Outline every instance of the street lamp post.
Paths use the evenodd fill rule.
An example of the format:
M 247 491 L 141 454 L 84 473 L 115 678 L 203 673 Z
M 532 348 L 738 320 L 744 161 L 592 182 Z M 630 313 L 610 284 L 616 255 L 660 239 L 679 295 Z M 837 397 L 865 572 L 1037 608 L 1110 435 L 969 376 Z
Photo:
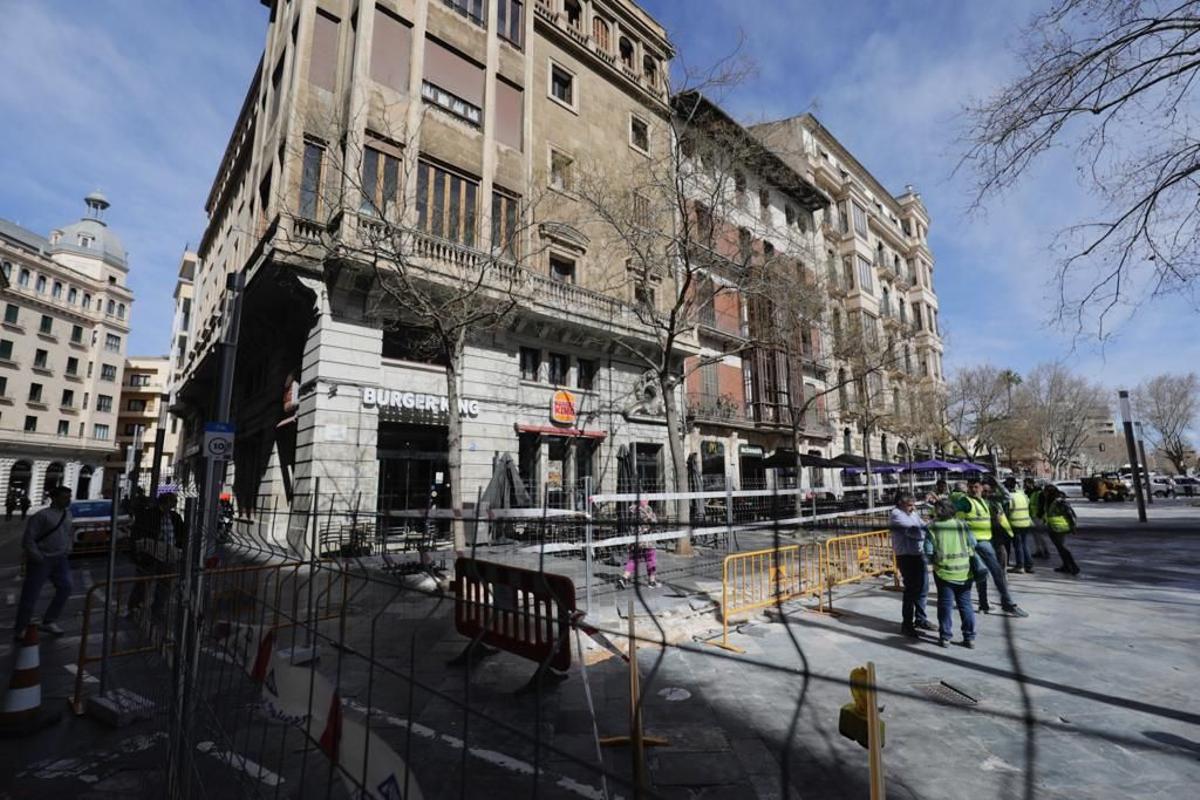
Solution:
M 1153 504 L 1153 489 L 1149 475 L 1149 463 L 1147 459 L 1144 447 L 1144 441 L 1143 424 L 1140 420 L 1135 422 L 1139 455 L 1145 476 L 1144 480 L 1146 493 L 1146 500 L 1147 504 Z
M 1128 390 L 1119 390 L 1119 401 L 1129 461 L 1132 467 L 1136 497 L 1138 505 L 1139 522 L 1143 523 L 1147 522 L 1145 496 L 1141 477 L 1137 451 L 1135 444 L 1131 408 Z

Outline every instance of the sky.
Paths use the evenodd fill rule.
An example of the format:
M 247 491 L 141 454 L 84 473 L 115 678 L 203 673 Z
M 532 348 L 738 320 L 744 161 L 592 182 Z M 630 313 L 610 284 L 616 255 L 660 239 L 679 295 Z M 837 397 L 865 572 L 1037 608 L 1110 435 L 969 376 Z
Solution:
M 1053 233 L 1086 216 L 1095 203 L 1077 177 L 1068 148 L 1051 152 L 1024 182 L 981 212 L 969 213 L 971 176 L 955 173 L 965 103 L 996 89 L 1019 66 L 1011 50 L 1022 24 L 1049 1 L 850 0 L 838 4 L 808 0 L 643 0 L 643 6 L 666 26 L 680 57 L 675 69 L 701 70 L 736 52 L 752 63 L 752 73 L 718 99 L 746 124 L 811 112 L 891 191 L 915 185 L 932 216 L 930 239 L 946 343 L 946 369 L 986 362 L 1025 373 L 1040 362 L 1061 360 L 1114 389 L 1165 371 L 1189 371 L 1200 355 L 1200 339 L 1186 334 L 1195 314 L 1184 301 L 1163 301 L 1141 311 L 1102 346 L 1047 324 L 1052 314 Z M 135 299 L 130 353 L 149 354 L 167 351 L 175 274 L 183 248 L 198 241 L 205 225 L 203 203 L 264 42 L 267 10 L 252 0 L 3 0 L 7 20 L 0 33 L 0 215 L 42 234 L 82 216 L 84 194 L 101 188 L 112 203 L 107 219 L 129 251 Z

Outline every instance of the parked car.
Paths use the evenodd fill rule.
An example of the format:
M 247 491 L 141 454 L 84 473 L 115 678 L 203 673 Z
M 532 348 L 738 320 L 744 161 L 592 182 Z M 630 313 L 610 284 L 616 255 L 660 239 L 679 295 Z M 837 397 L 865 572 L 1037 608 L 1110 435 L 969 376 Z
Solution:
M 1150 479 L 1151 489 L 1153 496 L 1157 498 L 1167 498 L 1174 497 L 1176 493 L 1175 481 L 1168 476 L 1152 475 Z
M 1063 481 L 1056 481 L 1053 485 L 1059 489 L 1067 499 L 1076 498 L 1083 498 L 1084 494 L 1081 480 L 1065 480 Z
M 1177 495 L 1190 496 L 1200 495 L 1200 479 L 1186 476 L 1178 476 L 1173 479 L 1174 481 Z
M 73 553 L 81 555 L 107 551 L 112 525 L 112 501 L 108 499 L 95 499 L 93 500 L 78 500 L 71 503 L 70 510 L 73 519 L 72 532 L 74 543 Z M 117 520 L 117 543 L 118 549 L 128 546 L 132 519 L 128 514 L 119 513 Z

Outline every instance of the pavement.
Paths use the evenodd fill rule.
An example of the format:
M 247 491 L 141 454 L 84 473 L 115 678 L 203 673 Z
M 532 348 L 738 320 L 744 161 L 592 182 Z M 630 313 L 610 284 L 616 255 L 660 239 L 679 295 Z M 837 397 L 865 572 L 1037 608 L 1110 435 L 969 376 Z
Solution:
M 610 579 L 620 566 L 598 563 L 592 620 L 622 648 L 628 597 L 635 596 L 646 733 L 669 740 L 647 752 L 652 796 L 671 798 L 866 798 L 867 751 L 836 733 L 838 709 L 849 700 L 848 671 L 870 660 L 876 665 L 887 732 L 884 758 L 889 798 L 1176 798 L 1191 795 L 1200 778 L 1200 705 L 1194 697 L 1200 639 L 1200 509 L 1181 500 L 1155 502 L 1150 525 L 1138 525 L 1133 507 L 1077 503 L 1082 531 L 1068 542 L 1084 571 L 1077 579 L 1052 572 L 1053 562 L 1038 561 L 1036 574 L 1013 576 L 1013 593 L 1031 617 L 981 616 L 976 650 L 905 639 L 898 634 L 899 596 L 881 580 L 844 588 L 835 595 L 839 616 L 815 613 L 800 601 L 737 625 L 729 640 L 747 651 L 740 655 L 707 644 L 720 631 L 711 596 L 719 591 L 720 552 L 702 550 L 694 558 L 664 556 L 661 588 L 617 591 Z M 338 683 L 346 719 L 363 721 L 408 764 L 425 797 L 633 797 L 629 748 L 597 746 L 597 738 L 628 731 L 628 665 L 582 636 L 567 679 L 541 692 L 519 692 L 533 673 L 532 663 L 502 652 L 468 670 L 446 664 L 466 643 L 454 630 L 450 603 L 371 580 L 353 590 L 345 633 L 326 623 L 318 670 Z M 205 796 L 349 797 L 327 762 L 288 726 L 268 720 L 239 666 L 212 653 L 196 743 Z M 5 742 L 0 751 L 0 798 L 161 797 L 167 739 L 165 712 L 119 731 L 73 714 L 43 734 Z M 72 688 L 82 590 L 77 589 L 64 621 L 68 636 L 41 648 L 44 691 L 62 697 Z M 114 666 L 115 681 L 159 696 L 168 674 L 164 662 L 148 655 Z M 15 610 L 15 526 L 0 527 L 0 625 L 9 625 Z M 545 561 L 547 571 L 579 574 L 580 560 L 559 557 Z M 103 575 L 101 562 L 80 563 L 77 583 Z M 11 646 L 0 643 L 0 664 L 11 665 Z

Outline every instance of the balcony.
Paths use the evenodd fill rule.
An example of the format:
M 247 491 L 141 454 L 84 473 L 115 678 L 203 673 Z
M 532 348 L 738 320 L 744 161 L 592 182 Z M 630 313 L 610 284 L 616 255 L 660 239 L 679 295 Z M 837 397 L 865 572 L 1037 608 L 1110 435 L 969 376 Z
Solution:
M 729 394 L 695 393 L 689 393 L 687 400 L 689 417 L 697 421 L 736 424 L 749 424 L 752 419 L 746 404 L 741 400 Z
M 810 410 L 803 416 L 802 429 L 807 436 L 827 439 L 831 439 L 834 434 L 834 429 L 832 424 L 827 415 L 823 413 Z
M 731 339 L 745 339 L 747 335 L 742 326 L 741 322 L 736 315 L 723 311 L 717 311 L 711 304 L 699 308 L 698 323 L 705 333 L 712 334 L 722 338 Z
M 389 236 L 381 238 L 380 232 L 386 225 L 374 218 L 348 213 L 343 215 L 341 239 L 352 248 L 356 239 L 368 251 L 372 242 L 400 239 L 407 258 L 418 260 L 422 276 L 431 282 L 449 286 L 482 285 L 483 293 L 495 299 L 516 298 L 519 312 L 530 313 L 559 322 L 582 323 L 588 327 L 638 337 L 648 336 L 650 332 L 633 307 L 617 298 L 533 271 L 506 259 L 496 257 L 476 248 L 412 229 L 392 230 Z M 347 226 L 356 226 L 358 230 L 347 230 Z
M 53 448 L 76 449 L 84 448 L 106 450 L 115 450 L 116 446 L 115 442 L 109 439 L 101 439 L 76 435 L 51 433 L 25 430 L 18 433 L 22 442 L 31 445 L 41 445 Z
M 850 289 L 845 279 L 837 273 L 832 271 L 827 273 L 826 280 L 827 290 L 832 297 L 839 298 L 844 298 L 850 293 Z

